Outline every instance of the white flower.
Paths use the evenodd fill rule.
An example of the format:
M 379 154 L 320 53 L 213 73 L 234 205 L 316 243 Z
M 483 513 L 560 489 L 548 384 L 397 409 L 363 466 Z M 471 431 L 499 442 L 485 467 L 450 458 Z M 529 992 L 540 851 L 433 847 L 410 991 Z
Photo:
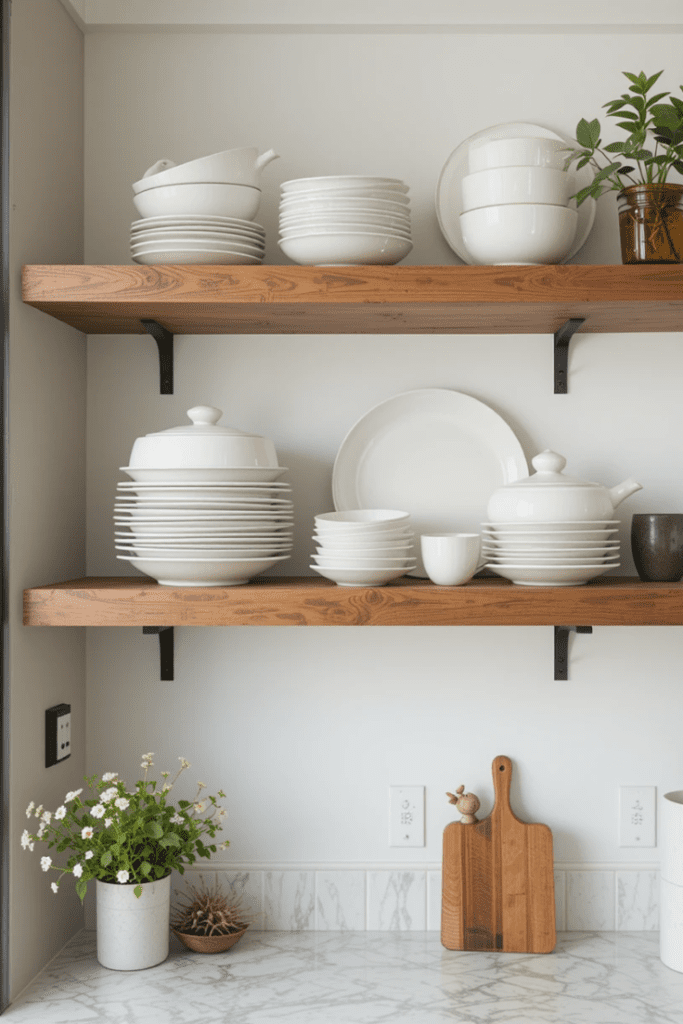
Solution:
M 41 840 L 46 830 L 46 826 L 45 824 L 41 824 L 39 828 L 37 834 L 37 838 Z
M 103 817 L 105 813 L 105 807 L 100 803 L 93 806 L 90 812 L 93 817 L 99 818 Z
M 155 756 L 153 751 L 142 755 L 143 759 L 148 760 L 152 759 Z
M 199 801 L 194 804 L 193 808 L 196 813 L 203 813 L 206 809 L 207 805 L 206 801 L 202 800 L 204 801 Z
M 163 785 L 161 792 L 169 792 L 172 788 L 173 787 L 169 784 L 167 783 Z
M 190 768 L 191 764 L 183 757 L 179 757 L 178 759 L 180 760 L 182 769 L 183 768 Z
M 63 819 L 67 812 L 66 806 L 62 805 L 57 808 L 54 815 L 56 819 Z
M 115 799 L 118 793 L 118 789 L 115 787 L 111 787 L 103 791 L 100 795 L 100 803 L 106 803 L 110 802 Z
M 107 828 L 113 823 L 113 819 L 111 818 L 106 818 L 104 822 L 105 827 Z
M 83 872 L 83 868 L 81 864 L 77 863 L 72 870 L 75 877 L 80 878 Z
M 202 782 L 203 781 L 198 781 L 197 783 L 199 790 L 206 788 L 206 783 Z
M 52 881 L 51 885 L 52 891 L 56 893 L 58 892 L 58 887 L 59 889 L 58 883 Z
M 128 883 L 129 876 L 129 872 L 125 870 L 120 870 L 117 874 L 117 881 L 122 884 Z
M 107 782 L 114 781 L 117 777 L 119 773 L 111 772 L 105 772 L 102 777 L 102 781 Z
M 51 857 L 47 856 L 43 856 L 41 859 L 41 868 L 44 872 L 48 871 L 52 863 Z
M 25 829 L 21 836 L 21 844 L 23 849 L 31 848 L 31 840 L 29 832 Z
M 67 793 L 65 799 L 65 803 L 67 803 L 74 799 L 82 793 L 82 788 L 75 791 L 71 791 Z
M 26 818 L 30 818 L 35 806 L 34 801 L 31 801 L 28 806 L 26 810 Z
M 184 820 L 182 816 L 177 812 L 169 819 L 171 823 L 179 824 L 183 824 Z
M 35 808 L 35 817 L 40 817 L 43 812 L 43 806 L 42 804 Z
M 94 829 L 90 826 L 85 826 L 81 831 L 81 838 L 86 839 L 91 839 L 94 834 Z
M 88 850 L 85 854 L 85 860 L 89 860 L 90 859 L 94 856 L 94 854 L 92 850 Z
M 41 820 L 47 825 L 49 825 L 51 821 L 52 816 L 52 812 L 45 810 L 42 814 Z
M 129 800 L 123 797 L 119 797 L 114 803 L 117 808 L 121 810 L 125 810 L 129 806 L 130 802 Z
M 227 817 L 227 812 L 225 808 L 220 807 L 216 809 L 215 816 L 218 818 L 222 818 Z
M 224 850 L 225 850 L 229 847 L 230 843 L 226 840 L 220 844 L 219 849 Z

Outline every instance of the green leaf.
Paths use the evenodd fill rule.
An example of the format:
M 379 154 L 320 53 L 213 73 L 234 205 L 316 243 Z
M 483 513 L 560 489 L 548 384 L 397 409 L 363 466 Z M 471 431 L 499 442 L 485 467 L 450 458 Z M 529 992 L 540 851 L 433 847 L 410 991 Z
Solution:
M 604 148 L 606 152 L 623 152 L 626 147 L 626 143 L 624 142 L 618 141 L 605 146 Z
M 661 71 L 648 78 L 645 84 L 645 91 L 647 92 L 656 82 L 659 78 L 663 72 L 663 68 Z
M 624 117 L 636 121 L 640 118 L 637 112 L 621 109 L 610 113 L 609 116 L 615 116 Z
M 626 72 L 622 72 L 622 74 L 634 83 L 638 83 L 640 81 L 639 76 L 632 73 Z
M 156 878 L 160 878 L 164 876 L 167 872 L 165 867 L 158 865 L 154 865 L 154 871 Z
M 617 126 L 629 132 L 633 131 L 633 124 L 629 122 L 619 122 Z
M 683 174 L 683 160 L 679 161 L 675 161 L 672 165 L 675 170 L 680 174 Z
M 673 106 L 668 104 L 655 104 L 651 111 L 654 117 L 655 125 L 659 127 L 664 126 L 674 129 L 680 125 L 681 121 L 681 116 L 677 109 Z
M 77 881 L 75 886 L 76 892 L 82 903 L 85 896 L 87 889 L 87 880 L 83 878 L 79 878 Z
M 106 850 L 102 855 L 100 862 L 103 867 L 107 867 L 111 862 L 113 858 L 112 854 L 110 850 Z
M 139 883 L 134 889 L 134 895 L 139 899 L 142 895 L 142 887 Z
M 646 104 L 646 108 L 650 108 L 664 98 L 669 95 L 666 93 L 659 93 L 649 98 Z
M 160 824 L 155 820 L 151 820 L 147 825 L 146 832 L 154 839 L 160 839 L 163 835 L 163 830 Z
M 577 124 L 576 135 L 577 140 L 582 147 L 593 150 L 599 142 L 600 134 L 600 125 L 598 120 L 596 119 L 589 123 L 585 119 L 581 119 Z
M 622 174 L 631 174 L 636 169 L 632 166 L 622 166 L 620 169 L 619 173 Z
M 172 847 L 176 847 L 180 845 L 180 841 L 178 837 L 175 833 L 170 833 L 165 836 L 159 840 L 159 845 L 164 848 Z
M 615 172 L 619 171 L 622 165 L 618 163 L 612 163 L 598 172 L 594 179 L 593 184 L 594 185 L 599 182 L 608 177 Z
M 148 861 L 143 861 L 140 867 L 140 871 L 143 875 L 148 876 L 150 875 L 152 866 Z
M 670 96 L 670 102 L 679 113 L 683 117 L 683 101 L 674 96 Z

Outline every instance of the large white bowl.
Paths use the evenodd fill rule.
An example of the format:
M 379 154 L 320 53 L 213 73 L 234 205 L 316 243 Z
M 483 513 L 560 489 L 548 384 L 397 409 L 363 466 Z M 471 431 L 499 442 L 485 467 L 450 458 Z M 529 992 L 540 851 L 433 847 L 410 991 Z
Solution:
M 566 207 L 542 204 L 512 204 L 499 206 L 490 206 L 461 213 L 460 218 L 464 245 L 475 263 L 481 265 L 537 265 L 561 263 L 568 255 L 575 235 L 578 216 L 577 210 Z
M 401 201 L 403 197 L 399 196 L 396 201 L 381 199 L 375 199 L 363 196 L 351 196 L 347 197 L 335 195 L 330 196 L 326 193 L 314 193 L 308 196 L 292 198 L 282 197 L 279 210 L 281 215 L 316 213 L 360 210 L 377 212 L 394 215 L 399 215 L 404 218 L 410 216 L 410 205 Z
M 118 559 L 128 561 L 143 573 L 157 580 L 160 584 L 175 586 L 229 586 L 241 584 L 291 556 L 287 555 L 261 559 L 216 559 L 174 558 L 170 559 L 142 558 L 118 555 Z
M 399 578 L 415 567 L 414 563 L 404 568 L 395 568 L 391 569 L 383 568 L 355 568 L 311 565 L 310 568 L 341 586 L 381 586 L 395 579 Z
M 409 190 L 409 186 L 399 179 L 386 177 L 355 175 L 338 175 L 334 176 L 321 176 L 288 180 L 280 185 L 283 193 L 297 193 L 313 189 L 333 191 L 340 188 L 355 187 L 380 188 L 406 194 Z
M 299 265 L 322 266 L 374 265 L 395 265 L 408 255 L 413 247 L 410 239 L 389 233 L 353 232 L 330 233 L 321 235 L 305 234 L 281 239 L 278 244 L 287 257 Z
M 251 221 L 257 214 L 261 198 L 261 189 L 246 185 L 207 182 L 209 183 L 189 183 L 161 186 L 144 191 L 133 197 L 134 205 L 142 218 L 166 215 L 190 215 L 201 216 L 210 215 L 231 217 Z
M 569 154 L 566 141 L 547 138 L 522 137 L 502 139 L 481 139 L 472 141 L 468 148 L 468 166 L 470 173 L 492 168 L 515 166 L 536 166 L 562 169 Z
M 217 424 L 223 411 L 210 406 L 195 406 L 187 412 L 191 424 L 151 433 L 137 438 L 133 445 L 129 462 L 131 467 L 167 467 L 171 468 L 186 467 L 199 468 L 221 466 L 232 466 L 275 467 L 279 464 L 273 442 L 267 438 L 239 431 L 235 428 Z
M 313 188 L 309 190 L 296 193 L 297 200 L 316 198 L 334 198 L 339 199 L 358 198 L 384 200 L 398 203 L 407 208 L 410 204 L 409 196 L 391 189 L 357 186 L 339 187 L 333 193 L 330 189 Z M 281 207 L 287 202 L 288 195 L 283 195 L 281 199 Z
M 576 192 L 573 176 L 566 171 L 548 167 L 522 166 L 486 169 L 466 176 L 462 179 L 462 212 L 487 206 L 523 203 L 544 204 L 563 206 L 568 204 L 570 196 Z
M 240 184 L 260 188 L 261 169 L 279 156 L 271 149 L 259 156 L 257 147 L 245 147 L 225 151 L 192 160 L 179 165 L 167 166 L 173 162 L 166 160 L 159 161 L 145 173 L 144 177 L 132 185 L 134 193 L 138 194 L 151 188 L 173 184 L 203 182 Z M 157 173 L 149 173 L 158 167 Z

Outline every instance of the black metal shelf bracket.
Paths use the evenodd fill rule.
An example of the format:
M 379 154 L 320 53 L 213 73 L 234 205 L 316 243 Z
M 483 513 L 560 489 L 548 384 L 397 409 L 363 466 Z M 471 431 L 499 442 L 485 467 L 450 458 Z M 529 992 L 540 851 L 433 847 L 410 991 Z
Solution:
M 590 626 L 554 626 L 554 679 L 557 681 L 568 681 L 568 641 L 570 632 L 583 633 L 592 633 L 594 627 Z
M 160 668 L 160 681 L 174 681 L 174 627 L 150 626 L 142 626 L 143 635 L 152 635 L 157 634 L 159 638 Z
M 568 388 L 568 356 L 569 344 L 574 334 L 581 326 L 585 322 L 585 318 L 570 318 L 554 334 L 554 394 L 567 394 Z
M 160 394 L 173 394 L 174 388 L 174 353 L 173 349 L 174 335 L 156 321 L 152 319 L 142 319 L 141 322 L 147 332 L 154 338 L 158 347 L 160 375 Z

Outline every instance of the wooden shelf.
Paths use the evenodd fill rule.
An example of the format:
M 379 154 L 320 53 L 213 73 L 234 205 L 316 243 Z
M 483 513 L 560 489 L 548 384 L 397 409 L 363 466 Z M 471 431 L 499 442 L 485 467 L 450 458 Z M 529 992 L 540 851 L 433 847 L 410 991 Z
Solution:
M 259 578 L 243 586 L 195 588 L 162 586 L 145 577 L 89 578 L 31 588 L 24 592 L 24 624 L 31 626 L 276 626 L 537 625 L 683 625 L 683 583 L 646 583 L 634 578 L 603 577 L 579 587 L 519 587 L 499 578 L 478 578 L 461 587 L 446 588 L 433 585 L 429 581 L 406 578 L 379 588 L 346 588 L 316 577 L 288 578 Z
M 552 333 L 571 318 L 583 318 L 582 333 L 683 330 L 683 265 L 564 265 L 516 267 L 416 266 L 325 268 L 290 266 L 68 266 L 32 265 L 23 268 L 23 301 L 89 334 L 146 334 L 140 319 L 153 319 L 173 334 L 330 333 L 471 334 Z

